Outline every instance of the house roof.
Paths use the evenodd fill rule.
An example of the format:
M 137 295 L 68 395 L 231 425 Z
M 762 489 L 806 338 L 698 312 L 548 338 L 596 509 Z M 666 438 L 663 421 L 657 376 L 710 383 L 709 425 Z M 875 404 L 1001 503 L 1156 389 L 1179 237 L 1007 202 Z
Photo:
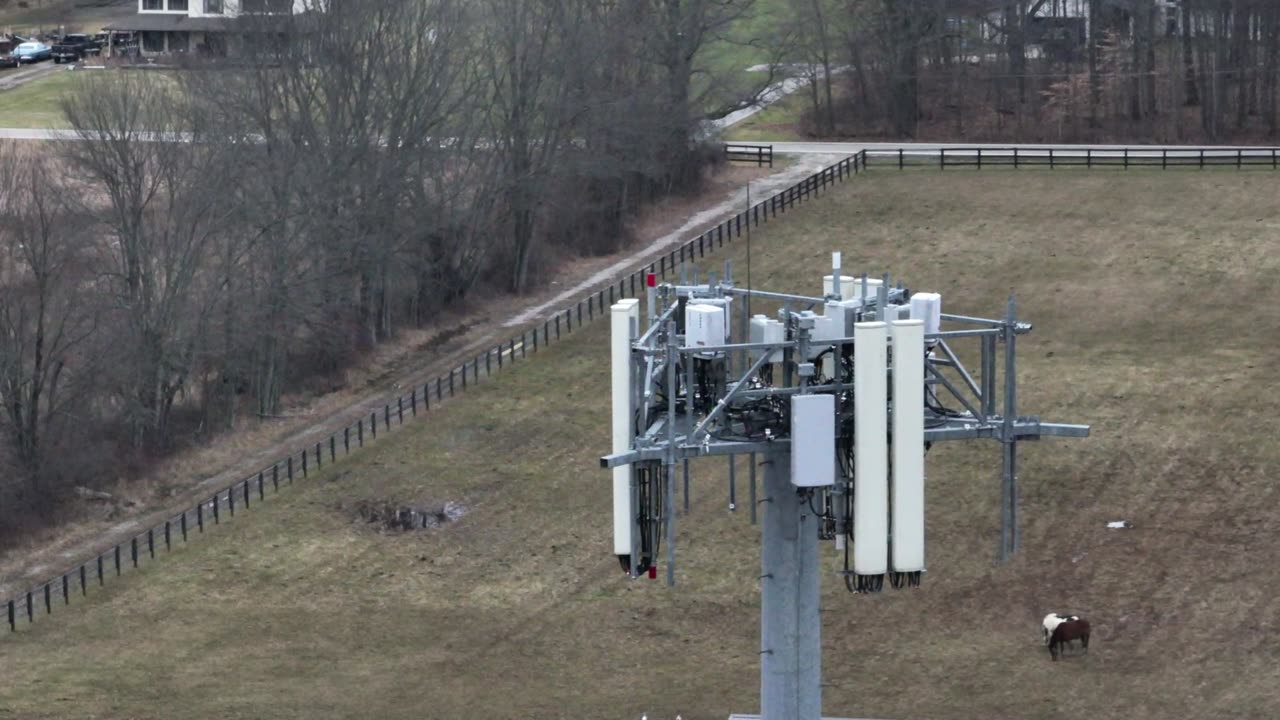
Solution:
M 230 29 L 230 24 L 226 18 L 204 17 L 190 17 L 182 15 L 141 13 L 103 27 L 104 31 L 129 32 L 150 31 L 224 32 Z
M 173 32 L 228 32 L 235 30 L 242 32 L 278 32 L 293 28 L 313 26 L 315 19 L 311 13 L 302 13 L 290 16 L 263 16 L 238 18 L 224 17 L 190 17 L 186 15 L 139 13 L 129 18 L 115 22 L 102 29 L 107 32 L 143 32 L 150 31 Z

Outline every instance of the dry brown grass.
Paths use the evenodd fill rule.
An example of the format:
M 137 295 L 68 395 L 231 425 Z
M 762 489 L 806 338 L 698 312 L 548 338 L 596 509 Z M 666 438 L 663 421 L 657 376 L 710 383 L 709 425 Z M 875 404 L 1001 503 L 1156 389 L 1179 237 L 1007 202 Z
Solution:
M 1270 640 L 1280 616 L 1277 518 L 1269 472 L 1278 456 L 1269 428 L 1277 411 L 1270 341 L 1277 329 L 1275 177 L 1262 174 L 872 173 L 872 180 L 854 184 L 757 233 L 752 257 L 758 285 L 811 291 L 833 248 L 844 250 L 846 267 L 888 268 L 920 289 L 939 289 L 950 311 L 994 315 L 1011 289 L 1036 329 L 1020 346 L 1023 410 L 1094 425 L 1093 438 L 1026 445 L 1021 470 L 1024 549 L 1014 563 L 996 566 L 998 448 L 995 444 L 937 446 L 929 458 L 929 573 L 921 590 L 851 597 L 833 573 L 824 578 L 825 707 L 829 714 L 889 718 L 1275 718 L 1280 669 Z M 608 447 L 604 327 L 596 326 L 494 380 L 388 442 L 334 467 L 165 560 L 95 594 L 82 606 L 0 641 L 5 678 L 0 703 L 13 717 L 240 717 L 637 718 L 719 718 L 757 705 L 758 535 L 744 513 L 726 514 L 722 463 L 697 465 L 693 515 L 680 521 L 678 587 L 620 577 L 610 553 L 608 482 L 596 459 Z M 472 514 L 439 531 L 390 537 L 354 524 L 338 506 L 373 497 L 468 503 Z M 1084 613 L 1096 627 L 1091 655 L 1052 665 L 1039 640 L 1039 617 L 1058 608 Z M 1105 530 L 1105 521 L 1124 518 L 1132 530 Z
M 697 196 L 663 200 L 634 219 L 631 231 L 637 242 L 616 255 L 574 259 L 565 262 L 537 288 L 519 298 L 478 290 L 464 308 L 441 313 L 430 326 L 407 330 L 367 355 L 359 366 L 348 369 L 334 391 L 325 393 L 296 393 L 285 398 L 281 417 L 264 420 L 243 419 L 235 431 L 197 440 L 198 445 L 160 461 L 142 478 L 106 471 L 98 484 L 121 501 L 109 507 L 91 503 L 72 504 L 59 511 L 64 524 L 33 530 L 0 553 L 0 599 L 25 588 L 155 524 L 208 494 L 329 436 L 362 415 L 381 410 L 384 403 L 437 376 L 518 331 L 500 326 L 513 305 L 537 305 L 554 297 L 564 287 L 593 274 L 676 229 L 690 215 L 718 201 L 747 182 L 769 174 L 769 169 L 723 166 L 709 176 L 705 190 Z M 44 144 L 27 142 L 6 146 L 28 152 Z M 453 336 L 445 343 L 432 342 L 442 332 Z M 783 172 L 788 165 L 780 162 L 775 172 Z

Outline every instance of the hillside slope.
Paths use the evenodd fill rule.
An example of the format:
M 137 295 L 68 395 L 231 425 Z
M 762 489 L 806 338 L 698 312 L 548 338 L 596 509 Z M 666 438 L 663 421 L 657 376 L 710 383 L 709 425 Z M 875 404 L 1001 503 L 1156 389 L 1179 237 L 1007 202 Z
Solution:
M 929 455 L 929 572 L 920 590 L 850 596 L 833 573 L 824 578 L 825 709 L 831 715 L 896 718 L 1065 718 L 1274 717 L 1280 710 L 1276 630 L 1280 523 L 1269 473 L 1280 453 L 1268 429 L 1280 403 L 1269 389 L 1280 300 L 1280 221 L 1274 212 L 1275 175 L 1260 173 L 876 172 L 755 233 L 752 262 L 756 286 L 812 292 L 834 248 L 844 250 L 846 268 L 889 269 L 916 289 L 941 291 L 947 311 L 994 316 L 1012 289 L 1036 330 L 1019 345 L 1023 412 L 1093 425 L 1092 439 L 1026 444 L 1021 464 L 1023 551 L 1012 564 L 996 566 L 999 450 L 995 443 L 939 446 Z M 719 718 L 758 707 L 758 534 L 743 511 L 727 514 L 723 462 L 695 465 L 694 511 L 679 522 L 678 586 L 623 578 L 610 552 L 609 485 L 596 460 L 608 448 L 606 330 L 600 324 L 501 375 L 414 426 L 253 510 L 58 616 L 0 640 L 0 717 L 232 717 L 639 718 Z M 360 518 L 360 503 L 387 499 L 431 509 L 458 502 L 467 514 L 432 531 L 382 534 Z M 1095 625 L 1091 654 L 1052 665 L 1040 641 L 1039 618 L 1050 610 L 1080 611 Z M 1107 530 L 1107 520 L 1129 519 L 1132 530 Z

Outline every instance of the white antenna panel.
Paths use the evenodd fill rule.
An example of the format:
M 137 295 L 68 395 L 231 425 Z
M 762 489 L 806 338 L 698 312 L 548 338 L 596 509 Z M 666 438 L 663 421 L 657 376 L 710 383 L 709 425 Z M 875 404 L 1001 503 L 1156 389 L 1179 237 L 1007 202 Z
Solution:
M 940 332 L 941 314 L 941 295 L 936 293 L 916 293 L 910 298 L 911 318 L 924 321 L 924 333 L 933 334 Z
M 885 322 L 866 322 L 855 325 L 854 369 L 855 429 L 854 572 L 859 575 L 879 576 L 888 572 L 888 462 L 887 423 L 887 330 Z
M 635 408 L 631 382 L 631 344 L 639 323 L 639 299 L 629 298 L 621 300 L 611 307 L 611 376 L 612 398 L 612 450 L 616 453 L 628 451 L 633 441 Z M 633 526 L 635 515 L 632 507 L 631 484 L 633 468 L 630 464 L 613 468 L 614 553 L 619 556 L 630 556 L 633 549 Z
M 841 275 L 840 282 L 840 295 L 842 299 L 848 299 L 856 297 L 855 284 L 855 278 L 851 276 Z M 833 294 L 833 275 L 827 275 L 823 277 L 823 296 L 829 296 Z
M 821 487 L 834 485 L 836 460 L 835 433 L 835 396 L 827 394 L 793 395 L 791 401 L 791 483 L 798 487 Z
M 784 324 L 780 321 L 772 319 L 765 315 L 757 315 L 752 318 L 750 325 L 750 343 L 786 343 L 786 329 Z M 783 352 L 780 348 L 770 352 L 769 363 L 780 363 L 783 359 Z M 752 357 L 757 358 L 764 351 L 752 351 Z
M 895 322 L 890 325 L 893 351 L 892 396 L 892 499 L 891 516 L 892 538 L 892 571 L 897 572 L 922 572 L 925 568 L 925 483 L 924 404 L 925 367 L 924 358 L 924 321 L 912 319 Z
M 727 337 L 726 310 L 723 306 L 702 303 L 686 305 L 685 318 L 686 347 L 694 348 L 719 346 L 724 344 Z

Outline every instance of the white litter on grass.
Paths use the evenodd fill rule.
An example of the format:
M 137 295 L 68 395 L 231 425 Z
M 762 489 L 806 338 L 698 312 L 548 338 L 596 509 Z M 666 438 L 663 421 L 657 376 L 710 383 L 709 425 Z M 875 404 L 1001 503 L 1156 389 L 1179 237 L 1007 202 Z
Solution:
M 1107 527 L 1111 529 L 1127 529 L 1132 527 L 1128 521 L 1124 520 L 1120 520 L 1118 521 L 1112 521 L 1107 523 Z

